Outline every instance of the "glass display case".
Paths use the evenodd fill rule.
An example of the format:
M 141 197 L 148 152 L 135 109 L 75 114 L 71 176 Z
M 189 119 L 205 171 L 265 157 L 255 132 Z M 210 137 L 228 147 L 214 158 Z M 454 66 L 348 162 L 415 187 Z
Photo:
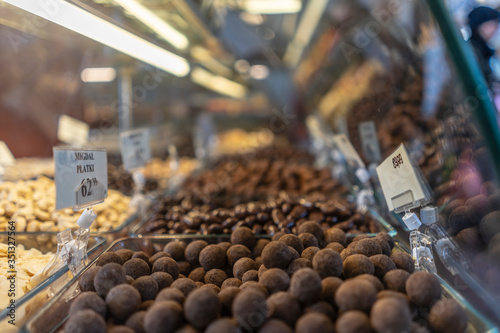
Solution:
M 8 166 L 0 149 L 0 174 L 6 180 L 34 178 L 50 169 L 29 167 L 52 157 L 52 147 L 65 144 L 106 147 L 110 176 L 109 187 L 129 195 L 134 194 L 133 176 L 121 166 L 120 133 L 139 128 L 148 128 L 153 158 L 143 171 L 158 203 L 105 235 L 109 241 L 129 234 L 140 238 L 149 233 L 178 235 L 182 233 L 219 235 L 232 233 L 237 227 L 251 227 L 255 234 L 297 233 L 301 224 L 314 220 L 325 230 L 339 226 L 352 240 L 375 235 L 377 231 L 387 231 L 416 261 L 416 268 L 431 271 L 458 301 L 489 324 L 478 331 L 494 330 L 494 323 L 500 323 L 500 293 L 496 285 L 500 278 L 500 134 L 494 92 L 485 81 L 472 51 L 449 14 L 445 1 L 245 0 L 153 0 L 108 0 L 78 1 L 52 0 L 46 4 L 13 0 L 0 1 L 0 63 L 0 140 L 5 142 L 16 158 L 38 157 L 20 168 Z M 84 122 L 84 138 L 65 139 L 59 134 L 62 114 Z M 408 172 L 397 184 L 382 165 L 390 160 L 396 173 L 404 162 Z M 3 213 L 1 222 L 5 224 L 15 212 Z

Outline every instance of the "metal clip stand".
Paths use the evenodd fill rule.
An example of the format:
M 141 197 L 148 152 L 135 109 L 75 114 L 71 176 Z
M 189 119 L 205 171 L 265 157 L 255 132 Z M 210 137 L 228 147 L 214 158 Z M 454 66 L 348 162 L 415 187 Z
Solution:
M 411 232 L 409 237 L 412 254 L 415 261 L 415 270 L 423 270 L 424 268 L 429 271 L 436 273 L 437 272 L 432 252 L 432 237 L 423 232 L 421 232 L 418 230 L 422 224 L 416 214 L 408 210 L 406 210 L 404 215 L 402 219 L 403 221 Z
M 441 261 L 448 270 L 454 275 L 456 275 L 464 269 L 468 270 L 471 266 L 455 242 L 438 222 L 438 211 L 437 207 L 431 206 L 421 208 L 420 215 L 423 224 L 424 224 L 428 227 L 427 231 L 432 238 L 437 253 Z
M 368 211 L 370 206 L 372 206 L 375 202 L 374 197 L 374 193 L 370 181 L 371 176 L 367 169 L 363 167 L 358 167 L 355 172 L 356 179 L 360 182 L 361 185 L 358 191 L 356 196 L 357 204 L 357 212 L 364 214 Z
M 97 217 L 95 213 L 90 206 L 84 210 L 82 214 L 79 218 L 77 222 L 80 228 L 76 231 L 74 233 L 76 237 L 75 241 L 75 245 L 73 248 L 72 256 L 69 259 L 68 266 L 74 275 L 83 269 L 88 262 L 87 253 L 87 249 L 90 231 L 90 227 L 93 222 Z
M 143 193 L 144 188 L 146 180 L 144 174 L 137 169 L 132 173 L 132 178 L 134 182 L 134 193 L 130 205 L 140 216 L 144 216 L 146 212 L 147 208 L 147 201 Z
M 176 147 L 172 144 L 168 145 L 168 150 L 170 159 L 169 166 L 171 170 L 171 174 L 168 180 L 167 185 L 169 189 L 174 189 L 178 187 L 184 179 L 179 175 L 180 162 L 180 158 Z

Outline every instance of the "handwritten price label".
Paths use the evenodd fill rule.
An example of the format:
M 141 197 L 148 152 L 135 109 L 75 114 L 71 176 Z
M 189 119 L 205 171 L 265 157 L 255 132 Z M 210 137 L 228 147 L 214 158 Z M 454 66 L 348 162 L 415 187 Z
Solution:
M 125 169 L 129 171 L 144 166 L 151 158 L 150 138 L 148 129 L 140 129 L 136 130 L 128 131 L 120 133 L 121 141 L 121 146 L 122 158 Z

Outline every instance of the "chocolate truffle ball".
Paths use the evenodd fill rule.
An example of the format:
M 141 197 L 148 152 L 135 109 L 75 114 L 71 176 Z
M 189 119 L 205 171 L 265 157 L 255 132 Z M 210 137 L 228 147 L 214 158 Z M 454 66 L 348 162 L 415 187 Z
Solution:
M 290 276 L 294 274 L 298 269 L 302 268 L 307 267 L 313 268 L 312 263 L 310 260 L 303 258 L 298 258 L 290 263 L 287 269 L 287 272 Z
M 119 326 L 114 326 L 108 330 L 108 333 L 135 333 L 132 329 L 124 325 L 117 325 Z
M 363 312 L 356 310 L 351 310 L 353 311 L 348 311 L 343 314 L 339 318 L 336 323 L 336 333 L 371 333 L 372 329 L 370 325 L 370 321 L 367 315 Z
M 364 234 L 360 234 L 356 236 L 352 241 L 352 243 L 354 243 L 363 239 L 366 239 L 373 238 L 369 235 Z
M 240 244 L 245 246 L 248 248 L 253 248 L 255 241 L 255 236 L 253 232 L 250 228 L 246 227 L 238 227 L 231 235 L 231 242 L 233 245 Z
M 474 226 L 477 222 L 471 221 L 469 213 L 469 207 L 464 205 L 456 208 L 453 210 L 448 219 L 448 224 L 450 233 L 455 234 L 461 230 L 470 227 Z
M 137 279 L 132 283 L 132 287 L 136 288 L 139 292 L 141 296 L 142 301 L 153 300 L 154 300 L 159 290 L 158 284 L 154 278 L 150 276 L 142 276 Z
M 483 218 L 480 223 L 479 227 L 479 231 L 485 243 L 489 243 L 492 238 L 497 234 L 500 233 L 500 223 L 497 222 L 500 220 L 500 211 L 495 211 L 490 213 Z
M 340 254 L 345 248 L 344 247 L 342 244 L 336 242 L 332 242 L 327 245 L 326 248 L 331 249 Z
M 336 306 L 335 299 L 335 294 L 337 290 L 343 282 L 340 278 L 336 277 L 327 277 L 322 280 L 322 284 L 321 299 L 325 301 L 330 303 L 332 306 Z
M 221 313 L 223 316 L 227 316 L 231 317 L 232 315 L 232 311 L 231 307 L 234 299 L 239 292 L 241 291 L 239 288 L 235 287 L 227 287 L 223 289 L 218 293 L 218 295 L 219 301 L 221 305 Z
M 183 319 L 183 310 L 181 306 L 176 302 L 172 301 L 157 301 L 152 307 L 148 309 L 144 318 L 144 327 L 147 333 L 159 333 L 174 332 L 181 326 Z
M 354 243 L 353 248 L 358 254 L 362 254 L 368 257 L 379 254 L 382 254 L 382 249 L 379 243 L 379 242 L 374 239 L 370 238 L 366 238 L 358 241 Z
M 262 253 L 262 257 L 263 263 L 266 268 L 280 268 L 285 269 L 289 264 L 291 260 L 291 254 L 288 246 L 280 241 L 272 241 L 263 249 Z
M 224 250 L 216 245 L 208 245 L 200 251 L 199 261 L 202 267 L 207 271 L 214 269 L 222 269 L 226 262 L 226 255 Z
M 135 280 L 135 279 L 128 275 L 126 277 L 127 281 L 128 282 L 126 283 L 131 285 Z
M 244 274 L 245 273 L 250 270 L 256 270 L 258 269 L 257 265 L 253 259 L 245 257 L 240 259 L 234 264 L 233 269 L 233 276 L 236 278 L 241 280 Z
M 181 275 L 188 276 L 192 269 L 191 264 L 190 264 L 186 261 L 180 261 L 176 264 L 178 264 L 179 274 Z
M 311 312 L 305 314 L 298 319 L 295 330 L 296 333 L 313 333 L 334 332 L 335 327 L 332 321 L 325 315 L 320 313 L 315 312 Z
M 279 239 L 279 242 L 281 242 L 293 248 L 300 254 L 304 249 L 302 242 L 298 236 L 292 234 L 288 234 L 283 236 Z
M 270 319 L 272 320 L 269 320 L 260 328 L 259 333 L 275 333 L 279 332 L 288 333 L 293 333 L 293 332 L 292 328 L 282 321 L 280 320 L 274 319 Z
M 399 299 L 388 297 L 376 301 L 371 310 L 370 317 L 370 321 L 372 326 L 376 332 L 392 333 L 409 332 L 411 327 L 411 316 L 409 307 L 407 303 L 401 302 Z
M 166 288 L 159 292 L 156 298 L 157 303 L 158 302 L 163 301 L 174 301 L 180 304 L 181 305 L 184 303 L 185 297 L 183 293 L 179 289 L 171 287 L 167 288 Z
M 374 240 L 378 242 L 381 247 L 382 251 L 382 255 L 383 254 L 387 256 L 390 256 L 392 250 L 390 246 L 384 239 L 375 237 Z
M 243 274 L 242 281 L 244 283 L 248 281 L 259 281 L 258 272 L 257 270 L 249 270 Z
M 429 324 L 432 329 L 437 332 L 450 333 L 462 333 L 466 331 L 468 321 L 467 314 L 465 311 L 456 301 L 447 299 L 449 300 L 438 300 L 431 308 L 429 316 Z
M 309 247 L 305 249 L 304 249 L 300 257 L 311 261 L 311 264 L 314 257 L 320 250 L 318 247 Z
M 113 252 L 107 252 L 103 254 L 102 254 L 96 262 L 95 266 L 103 266 L 108 263 L 116 263 L 120 265 L 124 265 L 122 264 L 124 263 L 121 257 L 117 253 Z
M 259 279 L 259 283 L 263 285 L 268 290 L 269 294 L 279 291 L 284 291 L 288 289 L 290 282 L 290 278 L 288 274 L 284 271 L 280 269 L 276 268 L 269 268 L 266 272 L 262 274 L 261 278 Z
M 301 224 L 298 228 L 298 233 L 300 234 L 305 233 L 309 233 L 315 236 L 319 242 L 323 241 L 324 233 L 322 228 L 320 224 L 314 221 L 308 221 L 306 222 Z
M 457 234 L 455 239 L 459 246 L 465 249 L 469 252 L 476 253 L 481 251 L 484 247 L 484 243 L 482 239 L 477 226 L 468 228 L 462 230 Z
M 316 253 L 316 254 L 313 258 L 312 264 L 315 271 L 319 273 L 320 277 L 323 278 L 330 276 L 338 276 L 342 273 L 343 265 L 342 259 L 340 254 L 331 249 L 322 249 Z
M 325 240 L 328 244 L 329 243 L 335 242 L 345 246 L 347 242 L 347 237 L 345 232 L 341 229 L 336 227 L 331 227 L 333 228 L 328 229 L 325 234 Z
M 280 291 L 273 294 L 268 297 L 267 302 L 267 306 L 269 310 L 269 317 L 282 320 L 290 326 L 293 327 L 295 323 L 302 313 L 302 309 L 300 304 L 297 298 L 290 294 L 284 291 Z
M 293 274 L 290 283 L 290 287 L 289 292 L 296 297 L 300 301 L 305 304 L 309 304 L 314 302 L 320 297 L 322 289 L 322 283 L 321 278 L 317 272 L 310 268 L 301 268 Z
M 380 299 L 387 297 L 393 297 L 398 299 L 403 302 L 409 303 L 409 299 L 406 294 L 392 290 L 390 290 L 386 289 L 386 290 L 379 291 L 377 294 L 377 300 Z
M 126 326 L 129 327 L 135 331 L 133 332 L 140 333 L 146 333 L 144 326 L 144 319 L 146 312 L 147 311 L 137 311 L 129 317 L 125 323 Z
M 156 272 L 149 275 L 157 282 L 159 290 L 161 290 L 165 288 L 170 287 L 173 282 L 173 279 L 171 275 L 167 273 L 163 272 Z
M 390 271 L 396 269 L 396 267 L 393 261 L 387 256 L 383 254 L 379 254 L 381 255 L 375 255 L 370 257 L 369 260 L 373 263 L 374 267 L 374 275 L 378 277 L 381 281 L 382 280 L 385 274 Z
M 193 280 L 186 278 L 179 278 L 173 282 L 171 286 L 173 288 L 179 289 L 183 294 L 187 297 L 189 293 L 190 293 L 197 288 L 195 283 Z
M 94 311 L 89 309 L 84 309 L 70 316 L 68 320 L 65 325 L 65 332 L 70 333 L 76 332 L 87 333 L 106 333 L 106 324 L 103 318 Z
M 418 306 L 424 306 L 426 307 L 431 305 L 433 301 L 438 300 L 441 296 L 442 289 L 439 280 L 435 276 L 427 272 L 421 271 L 412 274 L 407 280 L 405 285 L 407 294 L 409 298 L 412 303 Z
M 269 294 L 267 288 L 265 287 L 261 284 L 255 281 L 247 281 L 240 286 L 240 290 L 251 289 L 255 289 L 259 291 L 267 296 Z
M 290 254 L 290 262 L 299 258 L 300 258 L 300 254 L 293 248 L 294 247 L 288 246 Z
M 171 255 L 170 254 L 163 251 L 161 251 L 154 254 L 154 255 L 150 257 L 149 262 L 151 266 L 152 266 L 157 259 L 164 257 L 171 257 Z
M 121 321 L 125 320 L 136 311 L 138 310 L 141 304 L 141 296 L 139 292 L 133 287 L 127 284 L 122 284 L 114 287 L 109 291 L 106 297 L 106 304 L 108 309 L 114 318 L 116 318 Z
M 145 262 L 149 263 L 150 258 L 145 252 L 141 251 L 136 251 L 132 256 L 131 260 L 132 259 L 136 259 L 135 258 L 144 260 Z
M 282 231 L 278 231 L 280 232 L 277 232 L 273 235 L 272 240 L 273 241 L 278 241 L 282 236 L 286 235 L 286 232 Z
M 264 324 L 267 318 L 268 310 L 266 302 L 266 294 L 254 288 L 248 288 L 238 293 L 234 299 L 232 306 L 232 311 L 233 315 L 241 326 L 248 330 L 255 330 Z
M 246 246 L 239 244 L 231 246 L 226 253 L 227 257 L 227 261 L 230 266 L 233 266 L 235 262 L 244 257 L 252 258 L 252 253 Z
M 94 279 L 97 273 L 100 269 L 100 267 L 98 266 L 92 266 L 86 271 L 82 275 L 79 281 L 79 285 L 80 289 L 82 292 L 89 291 L 95 291 L 94 283 Z
M 164 272 L 170 274 L 173 279 L 176 280 L 179 276 L 179 270 L 177 262 L 174 259 L 166 257 L 162 257 L 162 258 L 157 259 L 154 264 L 152 270 L 153 274 L 155 272 Z
M 411 255 L 408 254 L 404 252 L 393 252 L 390 257 L 398 269 L 402 269 L 412 274 L 415 270 L 415 263 Z
M 148 300 L 143 302 L 142 302 L 140 307 L 139 310 L 142 311 L 147 311 L 153 304 L 154 306 L 155 300 Z
M 337 315 L 336 312 L 335 308 L 329 303 L 325 301 L 320 301 L 306 307 L 305 310 L 306 313 L 313 312 L 321 313 L 325 315 L 331 319 L 335 319 Z
M 237 321 L 232 318 L 222 318 L 218 319 L 213 322 L 206 328 L 205 333 L 236 333 L 241 332 L 239 331 Z
M 125 269 L 126 274 L 130 276 L 135 279 L 136 279 L 142 276 L 149 275 L 150 273 L 150 268 L 148 263 L 141 259 L 137 258 L 133 258 L 123 264 L 123 268 Z
M 352 247 L 350 248 L 345 248 L 340 254 L 343 261 L 344 261 L 350 256 L 357 254 L 357 253 Z
M 404 270 L 400 269 L 398 269 L 387 272 L 383 278 L 383 282 L 386 288 L 392 290 L 397 291 L 402 293 L 406 293 L 405 285 L 407 280 L 410 276 L 410 275 L 411 274 Z
M 222 284 L 228 277 L 226 273 L 222 270 L 218 269 L 213 269 L 205 273 L 204 282 L 207 284 L 213 284 L 219 287 L 220 288 Z
M 367 257 L 363 255 L 359 254 L 355 254 L 346 258 L 343 263 L 343 276 L 346 278 L 351 278 L 363 274 L 374 274 L 375 269 L 373 264 L 371 260 Z
M 261 256 L 262 252 L 264 248 L 270 241 L 269 239 L 258 239 L 253 249 L 253 257 L 255 258 Z
M 340 312 L 345 312 L 351 310 L 358 310 L 368 312 L 376 299 L 377 289 L 369 282 L 362 279 L 351 279 L 353 280 L 348 280 L 341 284 L 335 295 L 335 301 Z
M 198 267 L 191 271 L 189 275 L 188 274 L 188 278 L 196 282 L 203 282 L 205 278 L 206 272 L 204 268 L 202 267 Z
M 366 281 L 371 283 L 375 288 L 377 292 L 378 292 L 384 289 L 384 285 L 382 283 L 378 278 L 373 275 L 367 274 L 362 274 L 355 277 L 357 279 L 362 279 Z
M 103 317 L 107 316 L 106 315 L 106 305 L 104 301 L 97 293 L 93 292 L 83 292 L 75 298 L 75 299 L 71 304 L 69 310 L 69 314 L 70 316 L 84 309 L 89 309 L 94 311 Z
M 177 241 L 173 241 L 166 244 L 163 251 L 171 255 L 172 258 L 177 261 L 180 261 L 184 259 L 184 249 L 185 251 L 184 245 Z
M 198 333 L 198 329 L 197 331 L 193 326 L 187 324 L 183 326 L 175 331 L 175 333 Z
M 395 244 L 394 238 L 391 236 L 386 232 L 379 232 L 376 236 L 375 238 L 377 238 L 385 240 L 388 244 L 390 246 L 391 250 L 394 248 Z
M 301 241 L 302 241 L 303 247 L 305 249 L 309 247 L 318 247 L 318 242 L 317 238 L 313 235 L 309 233 L 303 233 L 298 236 Z
M 217 246 L 221 247 L 224 251 L 224 252 L 228 252 L 226 251 L 233 245 L 229 242 L 219 242 L 221 243 L 217 243 Z
M 216 293 L 217 295 L 221 290 L 221 288 L 213 284 L 203 284 L 203 285 L 198 287 L 198 289 L 208 289 Z
M 242 284 L 243 283 L 242 280 L 235 278 L 228 278 L 222 283 L 221 288 L 222 289 L 224 289 L 230 287 L 235 287 L 239 288 Z
M 120 256 L 123 262 L 124 263 L 132 258 L 132 257 L 134 253 L 132 250 L 128 249 L 122 249 L 115 251 L 115 253 Z
M 208 244 L 206 241 L 202 240 L 195 240 L 187 245 L 185 250 L 184 253 L 185 258 L 190 264 L 195 265 L 193 266 L 199 265 L 199 257 L 200 253 Z
M 264 267 L 266 266 L 262 264 L 259 268 L 258 271 L 258 277 L 260 278 L 262 274 L 266 271 L 267 271 L 268 268 Z
M 203 329 L 218 317 L 220 313 L 220 303 L 217 294 L 211 290 L 207 289 L 198 289 L 189 294 L 184 305 L 184 315 L 188 322 L 194 327 L 198 329 Z
M 94 279 L 94 286 L 96 291 L 98 295 L 105 298 L 110 289 L 117 285 L 127 283 L 126 274 L 124 269 L 121 265 L 114 263 L 110 263 L 103 266 L 97 273 Z

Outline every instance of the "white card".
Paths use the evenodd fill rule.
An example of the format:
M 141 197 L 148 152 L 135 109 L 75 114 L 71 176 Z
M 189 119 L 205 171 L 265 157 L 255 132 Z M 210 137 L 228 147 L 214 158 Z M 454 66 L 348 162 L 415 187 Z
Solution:
M 348 162 L 353 161 L 356 165 L 358 167 L 365 167 L 365 165 L 358 153 L 349 140 L 344 134 L 338 134 L 333 137 L 333 140 L 336 146 L 344 156 Z
M 108 175 L 107 174 L 107 158 L 105 149 L 95 148 L 59 148 L 53 147 L 55 167 L 56 203 L 56 210 L 65 208 L 82 209 L 104 201 L 107 196 Z
M 401 144 L 396 150 L 379 165 L 376 169 L 385 199 L 390 211 L 407 209 L 411 208 L 418 207 L 422 201 L 428 201 L 430 198 L 426 195 L 427 191 L 424 187 L 424 182 L 414 168 L 403 144 Z
M 59 141 L 72 145 L 84 145 L 88 143 L 89 137 L 89 125 L 81 121 L 65 115 L 61 115 L 59 118 L 57 137 Z
M 381 160 L 381 152 L 379 143 L 377 135 L 375 123 L 372 121 L 368 121 L 360 123 L 359 127 L 360 139 L 361 137 L 362 152 L 366 160 L 370 162 L 374 162 L 379 163 Z
M 4 141 L 0 141 L 0 166 L 11 166 L 15 164 L 15 159 L 13 155 L 8 147 Z
M 150 137 L 148 129 L 139 129 L 123 132 L 120 135 L 121 141 L 121 145 L 122 159 L 125 169 L 129 171 L 143 166 L 151 159 Z

